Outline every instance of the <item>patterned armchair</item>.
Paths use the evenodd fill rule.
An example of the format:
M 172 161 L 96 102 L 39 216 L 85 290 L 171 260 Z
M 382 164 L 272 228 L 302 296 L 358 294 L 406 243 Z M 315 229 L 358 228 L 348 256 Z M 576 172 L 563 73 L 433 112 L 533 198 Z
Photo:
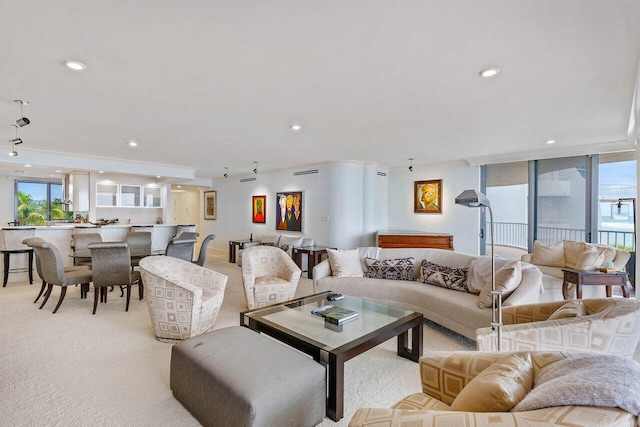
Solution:
M 571 300 L 575 302 L 581 301 L 587 314 L 548 321 L 548 317 L 570 301 L 562 301 L 505 307 L 503 311 L 502 351 L 561 350 L 608 354 L 632 357 L 640 339 L 640 302 L 634 299 L 618 298 L 604 298 L 600 299 Z M 496 351 L 497 333 L 488 327 L 476 330 L 477 349 L 481 351 Z
M 391 409 L 377 408 L 361 408 L 356 411 L 349 423 L 349 427 L 399 427 L 410 426 L 414 427 L 447 426 L 465 427 L 488 426 L 496 427 L 507 426 L 547 426 L 551 425 L 574 426 L 636 426 L 639 417 L 618 407 L 586 406 L 552 406 L 531 410 L 516 411 L 474 412 L 453 409 L 454 400 L 473 379 L 506 355 L 512 354 L 526 357 L 527 352 L 508 353 L 500 352 L 487 353 L 481 352 L 461 351 L 463 352 L 432 352 L 420 358 L 420 373 L 423 392 L 411 394 L 393 405 Z M 533 381 L 540 377 L 541 372 L 557 363 L 572 364 L 580 354 L 561 352 L 529 352 Z M 605 371 L 616 362 L 617 356 L 599 356 L 611 358 L 602 362 L 599 371 Z M 634 371 L 634 378 L 638 377 L 640 370 L 637 362 L 626 358 Z M 550 395 L 548 399 L 556 403 L 565 399 L 559 392 L 555 395 Z M 486 392 L 488 400 L 502 397 L 503 392 L 492 395 L 492 389 Z M 499 381 L 502 371 L 498 370 L 497 374 L 493 372 L 493 382 Z
M 301 270 L 289 256 L 280 248 L 269 246 L 255 246 L 244 251 L 242 261 L 242 274 L 244 289 L 248 307 L 250 309 L 265 307 L 289 300 L 293 298 L 301 275 Z
M 165 256 L 148 256 L 139 261 L 140 271 L 144 285 L 147 289 L 147 303 L 152 323 L 155 328 L 157 339 L 164 342 L 173 342 L 186 339 L 212 330 L 223 300 L 228 277 L 222 274 L 181 259 Z

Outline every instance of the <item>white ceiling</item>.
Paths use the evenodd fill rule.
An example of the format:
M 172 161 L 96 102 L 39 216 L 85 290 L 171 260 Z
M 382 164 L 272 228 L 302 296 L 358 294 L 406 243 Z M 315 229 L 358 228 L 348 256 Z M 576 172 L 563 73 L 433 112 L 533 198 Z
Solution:
M 262 171 L 327 161 L 356 160 L 391 167 L 408 165 L 408 157 L 418 164 L 466 159 L 472 162 L 565 153 L 631 148 L 636 140 L 629 128 L 640 57 L 640 0 L 417 0 L 289 1 L 63 0 L 0 0 L 0 125 L 0 144 L 8 149 L 19 107 L 13 99 L 30 101 L 24 112 L 33 124 L 20 129 L 20 156 L 9 161 L 50 158 L 53 167 L 60 161 L 49 152 L 166 164 L 194 170 L 198 177 L 220 177 L 227 165 L 231 176 L 250 172 L 257 160 Z M 67 59 L 78 59 L 89 66 L 85 72 L 72 72 L 62 64 Z M 482 79 L 477 72 L 489 66 L 501 67 L 496 78 Z M 288 128 L 294 122 L 304 126 L 297 134 Z M 140 144 L 133 150 L 126 145 L 132 138 Z M 559 141 L 552 147 L 544 143 L 550 138 Z

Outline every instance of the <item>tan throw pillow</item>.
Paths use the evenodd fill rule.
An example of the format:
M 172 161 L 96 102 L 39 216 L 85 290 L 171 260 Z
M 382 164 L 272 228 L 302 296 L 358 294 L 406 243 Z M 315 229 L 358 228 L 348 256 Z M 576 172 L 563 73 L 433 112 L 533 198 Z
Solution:
M 531 391 L 533 384 L 533 368 L 530 356 L 527 352 L 525 355 L 510 354 L 499 359 L 471 380 L 459 393 L 451 405 L 451 409 L 455 411 L 478 412 L 508 412 L 515 406 Z
M 532 255 L 531 264 L 553 267 L 565 267 L 564 248 L 563 242 L 558 242 L 548 246 L 544 245 L 535 240 L 534 245 L 534 250 Z
M 572 269 L 577 269 L 576 265 L 581 254 L 584 252 L 592 250 L 592 249 L 586 242 L 565 240 L 563 243 L 564 251 L 564 256 L 565 266 Z
M 332 272 L 334 277 L 363 277 L 364 274 L 358 251 L 357 249 L 351 250 L 341 250 L 327 249 L 328 257 Z
M 582 300 L 574 300 L 565 304 L 558 309 L 549 316 L 546 320 L 555 320 L 559 319 L 570 318 L 580 316 L 586 316 L 587 312 L 586 308 L 582 302 Z
M 502 299 L 503 301 L 518 287 L 522 279 L 522 262 L 518 260 L 509 263 L 497 271 L 495 275 L 496 285 L 496 290 L 503 290 Z M 478 297 L 478 308 L 492 308 L 492 298 L 491 293 L 492 285 L 490 280 L 483 288 Z
M 602 266 L 605 259 L 605 254 L 596 250 L 590 250 L 584 252 L 580 254 L 574 268 L 577 270 L 595 270 Z

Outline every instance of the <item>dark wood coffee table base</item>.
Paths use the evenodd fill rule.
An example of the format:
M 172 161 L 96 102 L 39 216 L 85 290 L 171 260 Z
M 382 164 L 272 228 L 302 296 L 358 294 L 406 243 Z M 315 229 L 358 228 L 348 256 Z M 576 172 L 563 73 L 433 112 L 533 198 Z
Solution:
M 612 286 L 620 286 L 624 297 L 629 299 L 630 291 L 628 284 L 628 273 L 624 272 L 606 273 L 598 271 L 582 271 L 567 269 L 563 269 L 564 277 L 562 291 L 564 300 L 568 300 L 568 288 L 569 284 L 576 284 L 576 299 L 582 299 L 582 290 L 583 286 L 606 286 L 606 297 L 612 297 Z

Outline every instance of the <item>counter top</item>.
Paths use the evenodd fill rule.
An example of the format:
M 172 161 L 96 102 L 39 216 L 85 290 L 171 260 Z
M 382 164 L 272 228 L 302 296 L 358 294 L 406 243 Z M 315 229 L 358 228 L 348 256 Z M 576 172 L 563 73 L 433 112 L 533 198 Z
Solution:
M 100 226 L 92 224 L 78 223 L 70 223 L 68 224 L 63 224 L 47 226 L 29 226 L 7 227 L 5 228 L 18 229 L 30 228 L 43 229 L 64 229 L 87 228 L 131 228 L 132 226 L 163 227 L 176 227 L 176 225 L 166 224 L 112 224 Z

